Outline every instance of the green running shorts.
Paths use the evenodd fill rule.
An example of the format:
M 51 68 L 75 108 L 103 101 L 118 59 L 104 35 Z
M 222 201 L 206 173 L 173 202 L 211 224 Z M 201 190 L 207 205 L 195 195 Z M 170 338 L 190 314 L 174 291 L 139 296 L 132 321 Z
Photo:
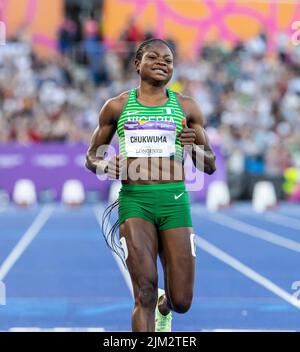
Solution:
M 161 184 L 135 184 L 133 185 L 123 184 L 119 194 L 119 205 L 118 209 L 120 225 L 130 218 L 137 217 L 148 221 L 156 225 L 159 230 L 165 230 L 180 227 L 192 227 L 192 223 L 190 211 L 189 195 L 186 190 L 184 182 L 180 181 L 180 182 Z

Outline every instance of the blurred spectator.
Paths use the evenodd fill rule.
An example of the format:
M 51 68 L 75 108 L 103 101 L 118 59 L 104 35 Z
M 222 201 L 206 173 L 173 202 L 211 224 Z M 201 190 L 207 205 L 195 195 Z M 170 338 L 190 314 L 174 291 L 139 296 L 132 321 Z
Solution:
M 135 18 L 130 18 L 127 23 L 127 25 L 124 29 L 120 38 L 120 41 L 124 43 L 124 50 L 122 54 L 123 67 L 124 71 L 125 73 L 130 65 L 134 55 L 137 43 L 143 40 L 144 40 L 144 34 L 139 28 L 136 22 Z M 149 32 L 147 36 L 149 37 Z
M 96 85 L 108 82 L 108 75 L 105 64 L 105 48 L 103 43 L 100 38 L 98 24 L 95 20 L 91 19 L 87 19 L 84 23 L 84 37 L 82 45 L 82 49 L 85 56 L 87 60 L 87 65 L 90 71 L 92 79 Z
M 58 35 L 58 45 L 60 53 L 64 55 L 65 54 L 71 54 L 71 51 L 79 37 L 78 30 L 79 30 L 77 26 L 76 22 L 70 19 L 66 18 L 63 22 L 59 30 Z

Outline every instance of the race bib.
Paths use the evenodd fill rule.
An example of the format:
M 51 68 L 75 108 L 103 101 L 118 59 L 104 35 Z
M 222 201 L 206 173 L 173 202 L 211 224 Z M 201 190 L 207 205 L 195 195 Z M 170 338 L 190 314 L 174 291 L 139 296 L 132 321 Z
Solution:
M 172 122 L 152 121 L 146 122 L 128 121 L 124 124 L 125 140 L 125 145 L 127 157 L 169 157 L 175 154 L 176 128 L 176 124 Z

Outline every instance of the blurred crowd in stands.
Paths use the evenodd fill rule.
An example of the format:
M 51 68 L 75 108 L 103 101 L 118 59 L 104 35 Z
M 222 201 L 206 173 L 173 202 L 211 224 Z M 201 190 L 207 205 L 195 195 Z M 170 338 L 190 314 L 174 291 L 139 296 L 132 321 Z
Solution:
M 283 35 L 278 35 L 276 52 L 268 53 L 268 38 L 262 34 L 244 43 L 238 43 L 231 49 L 219 43 L 208 44 L 201 49 L 195 59 L 176 59 L 174 77 L 170 84 L 171 89 L 195 97 L 198 101 L 205 117 L 205 123 L 212 142 L 221 144 L 227 159 L 228 171 L 233 174 L 239 174 L 245 171 L 255 174 L 282 175 L 285 169 L 291 166 L 300 168 L 300 47 L 291 47 L 288 38 Z M 32 49 L 30 41 L 17 36 L 0 50 L 0 142 L 38 143 L 51 141 L 62 142 L 88 142 L 98 122 L 98 114 L 101 107 L 107 99 L 138 85 L 138 76 L 135 72 L 132 60 L 137 44 L 144 40 L 152 37 L 152 33 L 142 33 L 133 21 L 129 21 L 119 41 L 113 46 L 104 45 L 99 32 L 99 24 L 93 20 L 87 20 L 79 33 L 75 22 L 66 19 L 58 34 L 59 55 L 48 58 L 39 58 Z M 176 52 L 176 43 L 172 43 Z

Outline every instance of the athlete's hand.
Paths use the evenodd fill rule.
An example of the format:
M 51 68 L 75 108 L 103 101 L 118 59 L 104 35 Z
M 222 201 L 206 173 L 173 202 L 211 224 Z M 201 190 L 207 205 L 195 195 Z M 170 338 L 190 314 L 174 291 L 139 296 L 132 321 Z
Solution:
M 195 129 L 191 128 L 188 127 L 185 118 L 183 118 L 182 121 L 182 129 L 177 135 L 177 136 L 182 144 L 183 145 L 193 145 L 195 142 L 196 138 L 196 134 Z
M 119 179 L 120 176 L 122 172 L 122 170 L 125 164 L 125 161 L 121 155 L 116 155 L 118 156 L 115 156 L 110 159 L 109 159 L 107 167 L 107 173 L 109 178 L 114 179 Z

